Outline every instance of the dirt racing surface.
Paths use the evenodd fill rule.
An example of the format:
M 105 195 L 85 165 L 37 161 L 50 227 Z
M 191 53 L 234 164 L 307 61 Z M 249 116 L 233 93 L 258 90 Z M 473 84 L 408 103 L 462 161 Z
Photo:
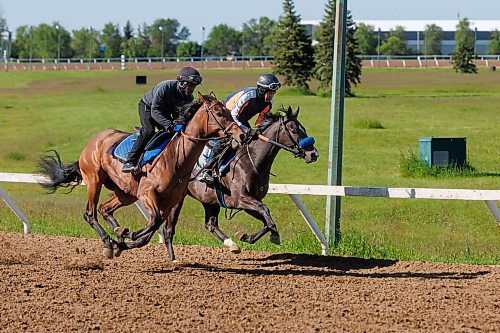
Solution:
M 288 332 L 455 332 L 500 331 L 500 266 L 449 265 L 432 263 L 284 254 L 248 251 L 235 255 L 222 248 L 210 248 L 191 246 L 175 246 L 179 264 L 168 263 L 164 244 L 155 244 L 123 253 L 121 257 L 110 260 L 101 257 L 101 241 L 94 239 L 55 237 L 0 232 L 0 332 L 93 332 Z

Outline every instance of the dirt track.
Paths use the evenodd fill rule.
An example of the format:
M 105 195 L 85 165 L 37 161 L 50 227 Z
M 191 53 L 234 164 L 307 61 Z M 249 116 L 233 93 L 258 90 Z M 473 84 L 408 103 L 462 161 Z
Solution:
M 251 252 L 233 255 L 221 248 L 207 248 L 191 246 L 175 246 L 180 261 L 178 265 L 168 264 L 163 244 L 153 244 L 141 249 L 128 252 L 112 260 L 101 259 L 100 240 L 0 233 L 1 250 L 0 255 L 0 332 L 64 332 L 68 331 L 163 332 L 327 332 L 337 331 L 354 332 L 455 332 L 500 331 L 500 266 L 452 265 L 429 263 Z

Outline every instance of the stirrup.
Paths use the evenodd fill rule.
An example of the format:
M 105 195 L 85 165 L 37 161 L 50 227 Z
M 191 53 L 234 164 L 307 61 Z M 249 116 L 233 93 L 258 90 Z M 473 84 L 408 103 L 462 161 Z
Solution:
M 211 184 L 214 182 L 214 178 L 213 177 L 210 173 L 209 170 L 204 170 L 201 174 L 196 177 L 197 180 L 201 182 L 208 183 L 206 184 Z
M 136 166 L 135 163 L 131 162 L 128 162 L 124 163 L 122 168 L 122 172 L 127 173 L 129 173 L 135 170 Z

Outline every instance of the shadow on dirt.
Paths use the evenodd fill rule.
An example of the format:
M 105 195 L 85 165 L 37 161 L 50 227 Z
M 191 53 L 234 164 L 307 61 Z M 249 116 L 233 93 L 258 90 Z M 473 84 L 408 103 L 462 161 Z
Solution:
M 198 269 L 213 272 L 247 275 L 273 275 L 284 276 L 288 275 L 303 276 L 347 276 L 365 278 L 418 278 L 452 280 L 464 280 L 473 279 L 491 273 L 486 270 L 474 272 L 441 271 L 437 269 L 433 272 L 418 272 L 414 271 L 414 267 L 402 267 L 389 272 L 382 270 L 379 272 L 375 269 L 389 267 L 394 265 L 398 262 L 397 260 L 375 259 L 367 259 L 351 257 L 343 257 L 310 255 L 302 254 L 274 254 L 264 258 L 250 259 L 243 259 L 244 265 L 249 264 L 249 268 L 235 267 L 219 267 L 212 265 L 200 263 L 184 263 L 181 267 L 189 269 Z M 363 270 L 371 270 L 368 272 L 363 272 Z

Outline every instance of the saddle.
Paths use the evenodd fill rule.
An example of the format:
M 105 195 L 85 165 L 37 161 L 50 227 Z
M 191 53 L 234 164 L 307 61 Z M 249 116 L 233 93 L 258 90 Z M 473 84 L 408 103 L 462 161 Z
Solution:
M 155 157 L 159 155 L 171 140 L 171 134 L 162 129 L 161 131 L 156 132 L 152 139 L 148 143 L 145 148 L 143 153 L 141 156 L 139 164 L 141 167 L 146 164 L 153 161 Z M 109 149 L 107 153 L 122 162 L 124 162 L 127 160 L 128 154 L 137 138 L 139 135 L 138 133 L 134 133 L 119 141 Z

